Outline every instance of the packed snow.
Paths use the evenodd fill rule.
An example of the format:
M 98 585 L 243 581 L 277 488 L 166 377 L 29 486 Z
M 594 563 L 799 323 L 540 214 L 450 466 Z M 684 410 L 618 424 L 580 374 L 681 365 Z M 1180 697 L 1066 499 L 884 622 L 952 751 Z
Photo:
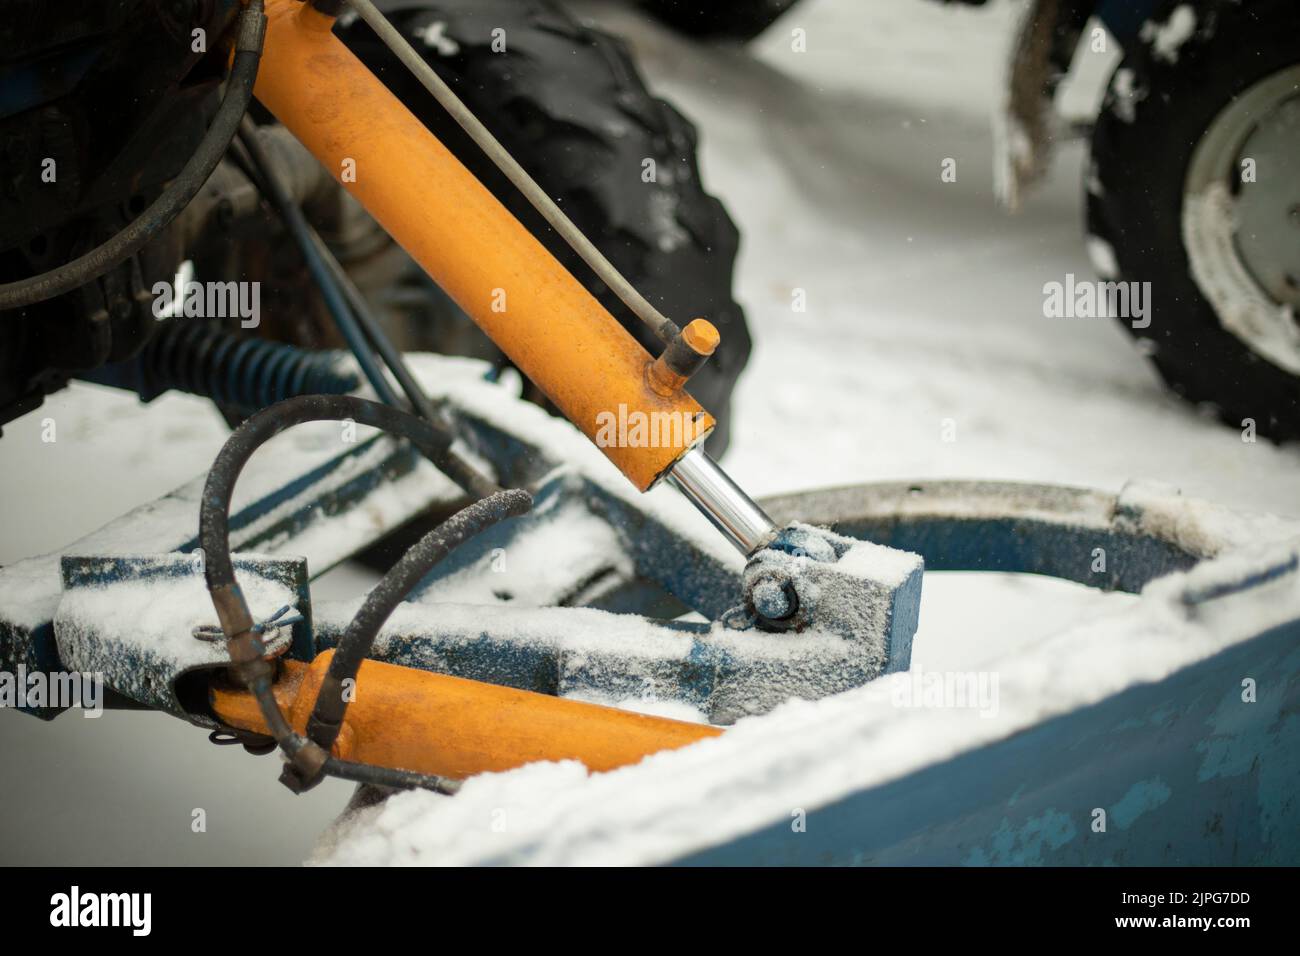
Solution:
M 1162 24 L 1151 20 L 1144 24 L 1140 32 L 1140 38 L 1152 47 L 1157 58 L 1170 63 L 1177 63 L 1180 48 L 1196 33 L 1197 21 L 1196 12 L 1191 4 L 1181 4 L 1172 10 L 1166 20 Z

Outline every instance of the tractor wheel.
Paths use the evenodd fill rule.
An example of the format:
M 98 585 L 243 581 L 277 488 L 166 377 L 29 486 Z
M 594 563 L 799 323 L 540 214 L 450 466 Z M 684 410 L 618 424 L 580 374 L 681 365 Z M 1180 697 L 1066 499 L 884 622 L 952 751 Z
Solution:
M 1092 137 L 1092 161 L 1087 188 L 1087 217 L 1094 263 L 1103 279 L 1150 283 L 1149 315 L 1139 323 L 1121 318 L 1169 385 L 1189 401 L 1212 407 L 1225 423 L 1283 441 L 1300 438 L 1300 7 L 1292 0 L 1261 0 L 1245 5 L 1223 2 L 1169 4 L 1143 31 L 1143 45 L 1128 52 L 1113 78 Z

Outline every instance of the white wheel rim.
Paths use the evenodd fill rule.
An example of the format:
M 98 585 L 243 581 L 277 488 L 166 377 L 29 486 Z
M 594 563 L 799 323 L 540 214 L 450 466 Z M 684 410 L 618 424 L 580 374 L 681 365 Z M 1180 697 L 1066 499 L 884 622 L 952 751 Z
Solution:
M 1238 96 L 1217 115 L 1196 146 L 1185 179 L 1181 226 L 1192 275 L 1224 327 L 1263 359 L 1300 376 L 1300 63 L 1263 79 Z

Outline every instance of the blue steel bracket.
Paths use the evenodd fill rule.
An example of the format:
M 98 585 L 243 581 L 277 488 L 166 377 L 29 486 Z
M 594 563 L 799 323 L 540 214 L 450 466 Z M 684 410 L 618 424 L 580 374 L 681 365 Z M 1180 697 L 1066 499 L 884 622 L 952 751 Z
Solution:
M 818 698 L 863 684 L 886 670 L 906 669 L 919 607 L 921 560 L 916 556 L 810 529 L 835 559 L 815 562 L 792 553 L 773 554 L 808 591 L 799 628 L 776 634 L 745 614 L 745 563 L 689 504 L 667 486 L 638 494 L 573 427 L 477 378 L 444 374 L 425 376 L 425 384 L 454 420 L 465 446 L 507 486 L 526 486 L 536 499 L 531 513 L 501 523 L 467 543 L 431 572 L 384 628 L 373 653 L 386 661 L 542 692 L 618 702 L 629 698 L 678 700 L 720 724 L 769 710 L 791 697 Z M 334 646 L 357 604 L 316 604 L 320 646 Z M 418 357 L 416 372 L 434 363 L 455 369 L 455 363 Z
M 439 399 L 461 427 L 462 444 L 501 484 L 529 486 L 538 500 L 534 512 L 494 528 L 440 564 L 395 617 L 375 653 L 381 658 L 544 692 L 604 697 L 648 696 L 690 703 L 718 724 L 766 711 L 790 697 L 821 697 L 869 681 L 886 666 L 904 667 L 919 594 L 919 562 L 897 602 L 894 584 L 876 587 L 867 564 L 850 573 L 853 555 L 887 551 L 872 544 L 843 542 L 839 571 L 820 581 L 870 597 L 858 619 L 834 618 L 827 608 L 791 633 L 769 633 L 731 612 L 743 604 L 743 562 L 684 501 L 666 487 L 640 496 L 569 426 L 473 375 Z M 0 598 L 34 579 L 41 587 L 23 597 L 35 607 L 0 618 L 6 653 L 44 661 L 47 670 L 71 667 L 103 673 L 107 684 L 135 701 L 208 724 L 189 677 L 224 662 L 224 653 L 193 638 L 194 628 L 211 613 L 194 565 L 193 525 L 199 480 L 76 545 L 69 553 L 0 570 Z M 245 480 L 270 490 L 242 505 L 231 518 L 232 539 L 252 583 L 278 581 L 294 595 L 270 595 L 254 611 L 263 616 L 288 603 L 305 612 L 310 620 L 296 627 L 292 654 L 307 659 L 336 642 L 354 607 L 313 615 L 306 590 L 307 564 L 281 567 L 278 562 L 306 552 L 315 575 L 429 506 L 442 509 L 455 505 L 456 491 L 404 446 L 378 438 L 338 455 L 257 456 Z M 244 555 L 249 548 L 271 551 L 265 559 Z
M 917 556 L 811 529 L 795 529 L 790 533 L 822 542 L 821 562 L 792 552 L 754 559 L 769 568 L 781 565 L 802 591 L 803 613 L 799 629 L 774 634 L 743 613 L 744 572 L 737 561 L 723 562 L 677 527 L 671 514 L 603 490 L 598 481 L 561 467 L 541 482 L 531 513 L 503 522 L 461 547 L 431 573 L 386 623 L 372 654 L 384 661 L 540 692 L 615 702 L 632 698 L 678 701 L 720 724 L 767 711 L 792 697 L 818 698 L 866 683 L 885 670 L 906 669 L 919 606 L 921 563 Z M 316 604 L 316 637 L 321 648 L 335 646 L 358 607 L 355 601 Z
M 242 552 L 255 551 L 273 558 L 292 558 L 304 553 L 311 556 L 310 574 L 316 577 L 430 506 L 455 499 L 458 489 L 407 445 L 382 436 L 340 443 L 340 430 L 328 423 L 313 434 L 306 428 L 289 455 L 282 450 L 254 456 L 242 477 L 231 522 L 231 547 Z M 97 656 L 92 649 L 83 654 L 77 645 L 85 639 L 137 644 L 135 655 L 140 660 L 154 653 L 145 635 L 130 632 L 130 621 L 104 607 L 106 617 L 97 625 L 84 618 L 75 632 L 69 619 L 60 635 L 55 620 L 68 583 L 85 592 L 95 560 L 105 569 L 104 584 L 115 573 L 138 587 L 141 574 L 157 574 L 165 566 L 178 570 L 200 559 L 195 532 L 204 474 L 173 492 L 121 517 L 72 545 L 65 553 L 37 556 L 0 568 L 0 670 L 15 674 L 58 674 L 68 670 L 67 657 L 86 662 Z M 140 702 L 174 711 L 175 700 L 169 689 L 178 675 L 161 678 L 158 674 Z M 22 708 L 46 720 L 58 715 L 59 708 Z M 211 612 L 211 601 L 201 589 L 194 611 Z M 299 652 L 306 646 L 302 624 L 295 631 Z M 188 632 L 177 637 L 190 651 Z M 119 675 L 123 690 L 133 682 Z
M 811 628 L 831 632 L 859 645 L 877 674 L 904 671 L 910 666 L 911 646 L 918 625 L 923 562 L 919 555 L 844 536 L 808 524 L 792 523 L 782 530 L 773 542 L 752 557 L 745 570 L 744 581 L 748 624 L 775 632 L 802 632 Z
M 63 662 L 71 671 L 98 676 L 107 687 L 141 704 L 210 726 L 217 726 L 206 718 L 206 685 L 192 685 L 190 678 L 204 671 L 225 668 L 231 662 L 204 582 L 202 561 L 196 556 L 176 553 L 140 556 L 62 556 L 63 593 L 54 622 Z M 286 606 L 301 617 L 286 627 L 268 627 L 263 636 L 269 654 L 309 661 L 315 657 L 306 559 L 278 558 L 242 553 L 234 557 L 237 578 L 256 621 L 264 621 Z

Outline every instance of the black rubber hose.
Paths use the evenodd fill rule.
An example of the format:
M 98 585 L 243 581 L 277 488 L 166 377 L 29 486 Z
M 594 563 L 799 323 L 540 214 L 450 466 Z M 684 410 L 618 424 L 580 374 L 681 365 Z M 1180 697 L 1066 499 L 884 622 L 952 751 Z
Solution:
M 294 731 L 276 700 L 273 687 L 274 667 L 265 658 L 265 651 L 246 603 L 235 581 L 229 542 L 229 512 L 235 481 L 252 454 L 270 438 L 293 425 L 322 420 L 351 420 L 407 438 L 439 468 L 472 496 L 489 496 L 501 490 L 450 450 L 454 436 L 439 424 L 422 420 L 404 411 L 351 396 L 304 396 L 280 402 L 251 416 L 230 436 L 215 460 L 206 481 L 201 502 L 199 540 L 205 555 L 205 580 L 227 641 L 234 671 L 254 697 L 268 729 L 289 760 L 281 779 L 296 792 L 313 785 L 324 772 L 356 779 L 360 773 L 370 773 L 364 781 L 395 786 L 419 786 L 445 791 L 443 780 L 402 771 L 380 776 L 399 782 L 383 783 L 374 772 L 334 757 Z
M 36 276 L 0 285 L 0 311 L 21 308 L 70 292 L 95 279 L 136 253 L 164 230 L 191 201 L 206 182 L 227 150 L 251 100 L 264 40 L 266 24 L 262 0 L 251 0 L 241 15 L 235 53 L 225 95 L 206 134 L 179 174 L 141 215 L 98 247 L 70 262 Z
M 504 490 L 468 506 L 422 537 L 383 577 L 369 593 L 340 640 L 320 688 L 307 728 L 307 737 L 327 752 L 331 749 L 340 731 L 348 704 L 344 681 L 355 680 L 362 661 L 369 656 L 376 637 L 386 620 L 422 578 L 457 546 L 506 518 L 525 514 L 532 506 L 532 496 L 521 490 Z
M 209 590 L 235 585 L 229 546 L 229 508 L 236 479 L 253 453 L 269 439 L 290 427 L 312 421 L 349 419 L 409 439 L 432 463 L 472 497 L 482 498 L 500 491 L 498 486 L 450 449 L 455 436 L 438 422 L 428 422 L 404 411 L 355 396 L 303 396 L 285 400 L 252 415 L 232 433 L 216 457 L 205 484 L 200 510 L 199 542 L 205 554 L 205 579 Z
M 323 774 L 359 783 L 394 789 L 404 789 L 419 788 L 450 795 L 456 793 L 460 786 L 460 781 L 398 769 L 347 761 L 331 756 L 323 764 Z

